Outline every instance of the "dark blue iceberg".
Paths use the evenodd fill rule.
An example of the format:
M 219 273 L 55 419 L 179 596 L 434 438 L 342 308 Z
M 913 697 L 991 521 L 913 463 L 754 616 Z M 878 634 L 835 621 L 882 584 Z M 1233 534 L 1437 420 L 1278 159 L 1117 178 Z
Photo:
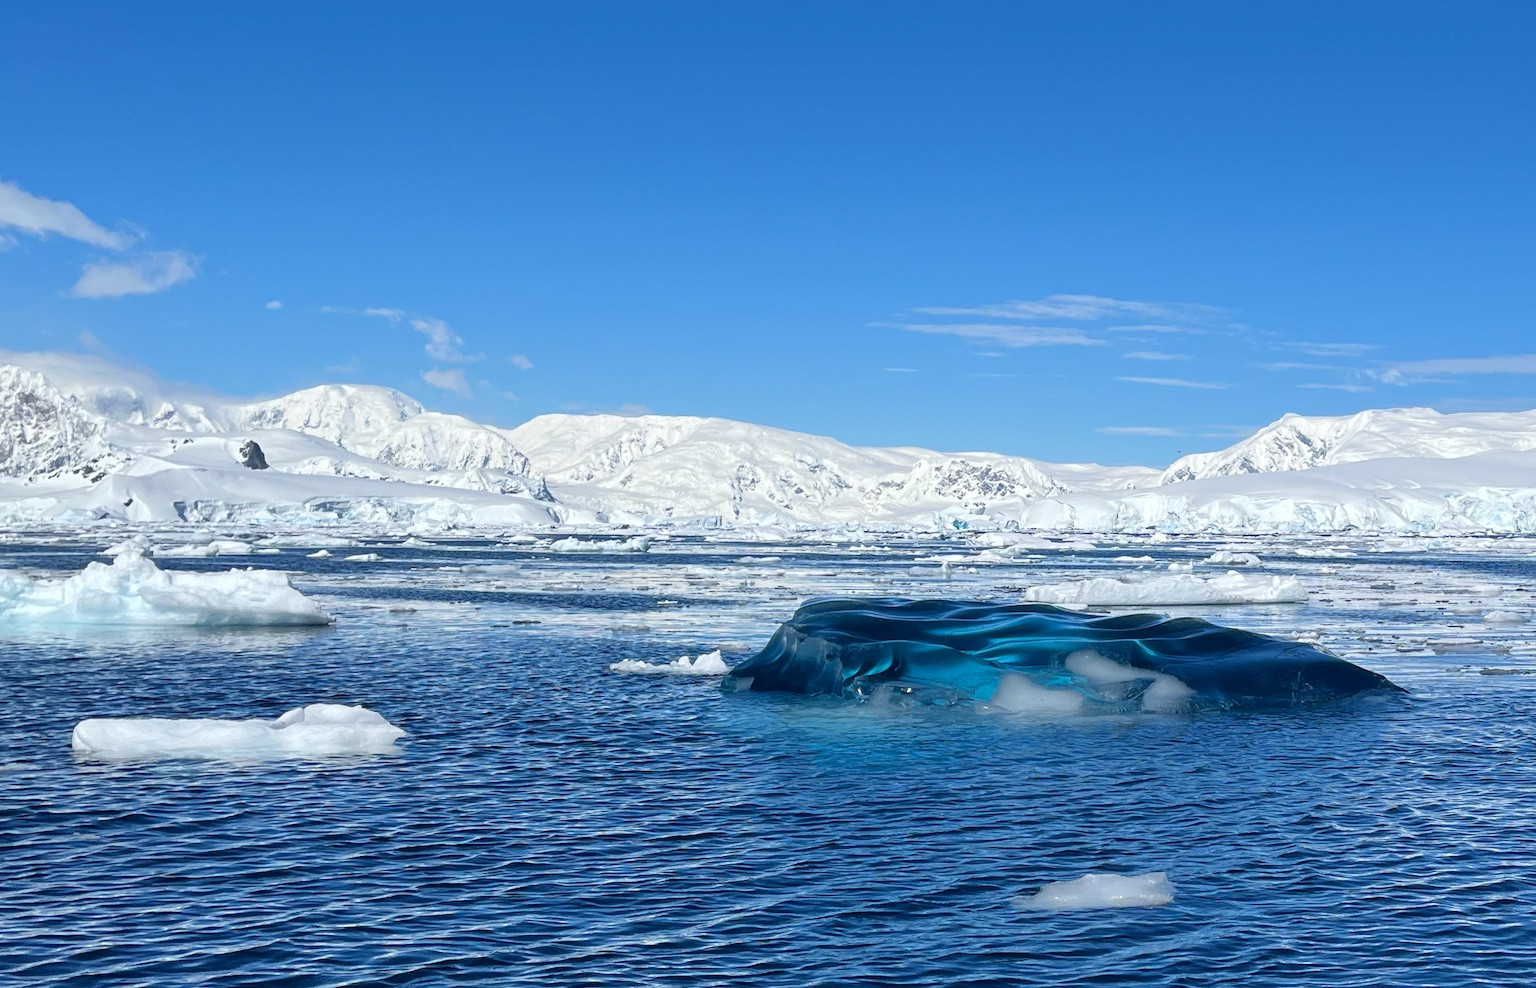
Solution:
M 888 598 L 823 598 L 802 605 L 759 653 L 731 670 L 726 689 L 854 696 L 894 691 L 922 701 L 987 704 L 1000 709 L 1058 714 L 1289 707 L 1335 701 L 1373 691 L 1402 692 L 1386 678 L 1313 646 L 1215 625 L 1199 619 L 1151 614 L 1108 615 L 1070 611 L 1050 605 Z

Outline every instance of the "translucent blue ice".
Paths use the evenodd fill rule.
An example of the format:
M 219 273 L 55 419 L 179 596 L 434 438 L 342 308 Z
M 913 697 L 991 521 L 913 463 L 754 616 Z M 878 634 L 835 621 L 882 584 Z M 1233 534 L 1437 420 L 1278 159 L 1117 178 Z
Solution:
M 760 652 L 732 670 L 726 689 L 841 695 L 867 694 L 885 687 L 937 702 L 977 702 L 1008 710 L 1056 714 L 1234 708 L 1290 707 L 1337 700 L 1371 691 L 1401 691 L 1386 678 L 1314 646 L 1220 626 L 1195 618 L 1151 614 L 1107 615 L 1070 611 L 1049 605 L 885 598 L 825 598 L 802 605 Z

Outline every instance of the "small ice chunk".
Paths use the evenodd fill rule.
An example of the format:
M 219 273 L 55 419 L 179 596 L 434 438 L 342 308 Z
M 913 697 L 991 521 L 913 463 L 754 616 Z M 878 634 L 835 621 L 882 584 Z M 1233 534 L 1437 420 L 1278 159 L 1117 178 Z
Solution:
M 252 553 L 253 548 L 250 544 L 236 540 L 213 540 L 204 544 L 187 544 L 158 546 L 153 549 L 153 554 L 157 557 L 211 557 L 225 555 L 246 555 Z
M 1496 624 L 1517 624 L 1526 622 L 1528 618 L 1524 613 L 1506 610 L 1495 610 L 1484 614 L 1482 619 L 1485 623 Z
M 383 558 L 377 553 L 365 553 L 353 554 L 343 557 L 343 561 L 350 562 L 379 562 Z
M 77 753 L 106 758 L 182 757 L 251 759 L 291 756 L 319 756 L 353 754 L 382 754 L 396 751 L 395 741 L 406 733 L 379 714 L 362 706 L 322 703 L 292 709 L 274 720 L 175 719 L 161 718 L 90 718 L 74 726 L 70 745 Z
M 1175 561 L 1171 562 L 1167 565 L 1167 571 L 1171 573 L 1191 573 L 1194 567 L 1192 563 Z
M 1166 873 L 1160 871 L 1139 875 L 1121 875 L 1110 873 L 1090 873 L 1078 879 L 1048 883 L 1031 896 L 1019 896 L 1014 899 L 1015 908 L 1050 912 L 1068 910 L 1106 908 L 1118 908 L 1167 905 L 1173 901 L 1175 890 Z
M 609 665 L 608 669 L 614 672 L 644 674 L 705 676 L 724 676 L 730 671 L 723 659 L 721 651 L 717 649 L 692 658 L 684 655 L 668 663 L 648 663 L 641 660 L 623 660 Z
M 316 559 L 331 558 L 333 554 L 328 550 L 323 548 L 308 554 L 306 558 Z

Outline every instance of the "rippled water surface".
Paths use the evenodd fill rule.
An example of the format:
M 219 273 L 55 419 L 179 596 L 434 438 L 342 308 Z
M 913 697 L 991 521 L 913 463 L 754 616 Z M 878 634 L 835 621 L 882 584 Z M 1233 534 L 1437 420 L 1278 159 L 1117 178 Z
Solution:
M 339 616 L 334 629 L 311 632 L 0 633 L 0 983 L 61 984 L 959 985 L 1524 985 L 1536 981 L 1536 669 L 1530 626 L 1482 622 L 1493 607 L 1530 610 L 1535 587 L 1529 543 L 1377 553 L 1349 544 L 1342 559 L 1294 555 L 1295 544 L 1258 547 L 1269 573 L 1298 573 L 1314 591 L 1308 605 L 1174 609 L 1261 631 L 1308 636 L 1411 689 L 1407 700 L 1287 713 L 1050 720 L 720 691 L 713 679 L 614 675 L 606 665 L 626 657 L 658 662 L 724 645 L 729 662 L 762 643 L 802 597 L 829 592 L 998 597 L 1035 582 L 1202 558 L 1209 545 L 1078 547 L 940 577 L 936 555 L 969 551 L 946 542 L 764 547 L 673 540 L 644 555 L 561 557 L 532 548 L 467 543 L 424 549 L 382 549 L 378 564 L 305 559 L 303 549 L 236 562 L 284 568 Z M 258 717 L 316 701 L 364 703 L 410 732 L 395 756 L 253 762 L 179 760 L 114 763 L 76 759 L 67 742 L 73 724 L 86 716 Z M 1177 897 L 1161 908 L 1035 913 L 1015 908 L 1014 897 L 1091 872 L 1168 872 Z M 31 570 L 78 570 L 95 546 L 19 544 L 0 547 L 0 563 Z M 230 560 L 174 560 L 176 569 L 228 568 Z M 1148 552 L 1156 564 L 1115 561 Z

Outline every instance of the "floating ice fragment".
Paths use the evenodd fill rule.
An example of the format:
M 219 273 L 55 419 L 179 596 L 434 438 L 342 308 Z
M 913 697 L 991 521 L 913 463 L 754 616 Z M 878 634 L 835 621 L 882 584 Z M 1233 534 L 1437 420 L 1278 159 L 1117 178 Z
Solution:
M 1175 889 L 1164 871 L 1129 876 L 1110 873 L 1091 873 L 1074 880 L 1049 883 L 1031 896 L 1019 896 L 1014 899 L 1015 908 L 1034 911 L 1056 911 L 1085 909 L 1163 906 L 1173 902 Z
M 153 549 L 153 554 L 157 557 L 211 557 L 223 555 L 246 555 L 252 553 L 253 547 L 249 544 L 236 540 L 213 540 L 204 544 L 187 544 L 158 546 Z
M 75 725 L 70 745 L 78 753 L 107 758 L 186 757 L 239 759 L 354 754 L 381 754 L 396 751 L 395 741 L 406 733 L 375 712 L 361 706 L 321 703 L 290 710 L 274 720 L 175 719 L 157 718 L 90 718 Z
M 327 549 L 322 548 L 314 552 L 307 554 L 306 558 L 316 559 L 331 558 L 333 554 Z
M 1496 610 L 1484 614 L 1482 619 L 1485 623 L 1498 624 L 1517 624 L 1526 622 L 1528 618 L 1524 613 L 1506 610 Z
M 1308 592 L 1295 576 L 1248 576 L 1231 570 L 1219 577 L 1203 578 L 1183 573 L 1142 578 L 1130 577 L 1123 579 L 1099 577 L 1081 581 L 1031 587 L 1023 595 L 1029 601 L 1062 604 L 1078 603 L 1093 606 L 1133 606 L 1303 602 Z
M 621 541 L 601 540 L 584 540 L 573 537 L 555 541 L 548 546 L 549 551 L 560 552 L 610 552 L 639 553 L 648 552 L 652 538 L 645 536 L 636 536 Z
M 215 573 L 166 572 L 133 548 L 116 555 L 111 565 L 92 561 L 80 573 L 61 579 L 32 579 L 20 574 L 0 572 L 0 621 L 107 626 L 235 627 L 317 625 L 329 624 L 335 619 L 291 586 L 288 575 L 280 571 L 247 569 Z
M 1249 553 L 1235 552 L 1228 550 L 1218 550 L 1208 557 L 1205 562 L 1213 565 L 1232 566 L 1256 566 L 1261 565 L 1261 560 L 1257 555 Z
M 609 665 L 608 669 L 612 672 L 646 674 L 705 676 L 723 676 L 731 671 L 723 660 L 720 650 L 716 650 L 701 654 L 695 658 L 684 655 L 668 663 L 649 663 L 639 660 L 624 660 Z
M 353 554 L 343 557 L 343 561 L 350 562 L 379 562 L 383 558 L 377 553 L 365 553 Z

